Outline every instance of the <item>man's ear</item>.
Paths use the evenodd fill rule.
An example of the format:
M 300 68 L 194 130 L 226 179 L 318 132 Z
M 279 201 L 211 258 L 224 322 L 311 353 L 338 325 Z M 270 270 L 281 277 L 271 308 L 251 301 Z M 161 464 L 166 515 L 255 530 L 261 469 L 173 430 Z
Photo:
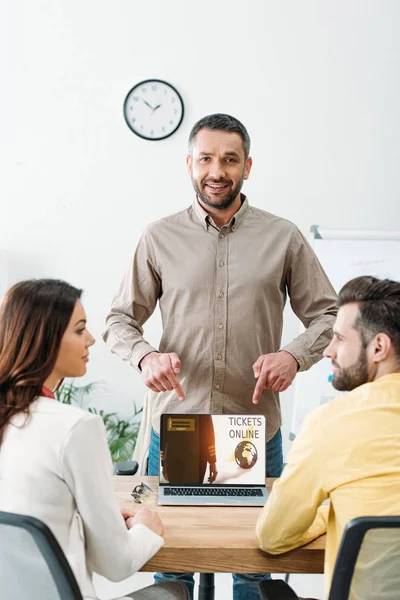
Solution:
M 251 169 L 252 165 L 252 158 L 250 157 L 248 157 L 245 162 L 244 179 L 245 180 L 247 180 L 250 174 Z
M 191 174 L 192 170 L 192 157 L 189 153 L 186 158 L 186 163 L 188 170 L 189 174 Z
M 382 362 L 387 359 L 391 351 L 392 347 L 392 342 L 389 336 L 385 333 L 378 333 L 375 337 L 370 343 L 371 358 L 373 362 L 378 363 Z

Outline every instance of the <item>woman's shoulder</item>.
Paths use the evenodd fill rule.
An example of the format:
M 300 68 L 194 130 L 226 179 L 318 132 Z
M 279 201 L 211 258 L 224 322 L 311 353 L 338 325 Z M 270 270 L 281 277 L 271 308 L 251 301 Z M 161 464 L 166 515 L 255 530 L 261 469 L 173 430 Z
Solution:
M 100 417 L 89 412 L 83 409 L 78 406 L 62 403 L 55 399 L 44 397 L 39 397 L 36 402 L 31 406 L 31 411 L 38 419 L 48 421 L 48 425 L 62 430 L 67 431 L 75 427 L 81 423 L 94 422 L 99 420 L 102 421 Z
M 22 445 L 27 449 L 31 443 L 33 447 L 40 447 L 48 457 L 59 453 L 69 443 L 77 440 L 84 444 L 89 440 L 95 444 L 97 440 L 106 437 L 102 418 L 78 407 L 61 403 L 55 399 L 44 397 L 38 397 L 31 405 L 28 413 L 19 413 L 10 420 L 10 427 L 7 431 L 6 441 L 10 444 L 15 443 L 18 447 Z

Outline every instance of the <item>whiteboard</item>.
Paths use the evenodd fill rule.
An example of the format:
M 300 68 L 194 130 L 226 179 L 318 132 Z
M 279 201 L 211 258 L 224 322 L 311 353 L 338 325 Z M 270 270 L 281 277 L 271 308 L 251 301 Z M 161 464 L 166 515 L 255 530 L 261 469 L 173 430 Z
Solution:
M 400 231 L 348 230 L 322 229 L 315 225 L 311 229 L 310 243 L 337 293 L 345 283 L 356 276 L 368 275 L 395 280 L 400 280 Z M 338 391 L 334 389 L 330 382 L 330 376 L 332 375 L 331 360 L 323 359 L 308 371 L 300 373 L 296 376 L 294 387 L 294 400 L 290 439 L 293 440 L 298 433 L 304 417 L 315 408 L 330 401 L 339 395 Z

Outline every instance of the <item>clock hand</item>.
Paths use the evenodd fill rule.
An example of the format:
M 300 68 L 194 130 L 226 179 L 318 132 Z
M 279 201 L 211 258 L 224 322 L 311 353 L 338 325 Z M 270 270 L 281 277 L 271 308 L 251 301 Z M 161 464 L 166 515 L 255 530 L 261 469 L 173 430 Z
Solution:
M 159 108 L 163 105 L 161 104 L 158 105 L 154 108 L 153 109 L 151 115 Z
M 153 107 L 145 100 L 143 98 L 143 101 L 148 107 L 154 111 Z

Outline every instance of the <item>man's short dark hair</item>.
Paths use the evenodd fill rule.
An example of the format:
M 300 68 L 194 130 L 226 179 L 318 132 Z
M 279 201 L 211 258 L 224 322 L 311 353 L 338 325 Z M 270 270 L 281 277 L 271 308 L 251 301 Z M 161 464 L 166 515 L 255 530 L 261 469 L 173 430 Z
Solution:
M 193 127 L 189 136 L 189 153 L 191 151 L 195 138 L 201 129 L 230 132 L 239 134 L 242 139 L 246 160 L 248 158 L 250 151 L 250 137 L 246 128 L 238 119 L 229 115 L 220 113 L 210 115 L 206 116 L 199 120 Z
M 400 361 L 400 282 L 387 279 L 382 280 L 371 276 L 362 276 L 353 279 L 344 285 L 339 294 L 337 303 L 338 308 L 350 303 L 357 303 L 359 307 L 359 314 L 356 320 L 355 327 L 360 333 L 364 347 L 379 333 L 385 333 L 390 337 L 397 357 Z

